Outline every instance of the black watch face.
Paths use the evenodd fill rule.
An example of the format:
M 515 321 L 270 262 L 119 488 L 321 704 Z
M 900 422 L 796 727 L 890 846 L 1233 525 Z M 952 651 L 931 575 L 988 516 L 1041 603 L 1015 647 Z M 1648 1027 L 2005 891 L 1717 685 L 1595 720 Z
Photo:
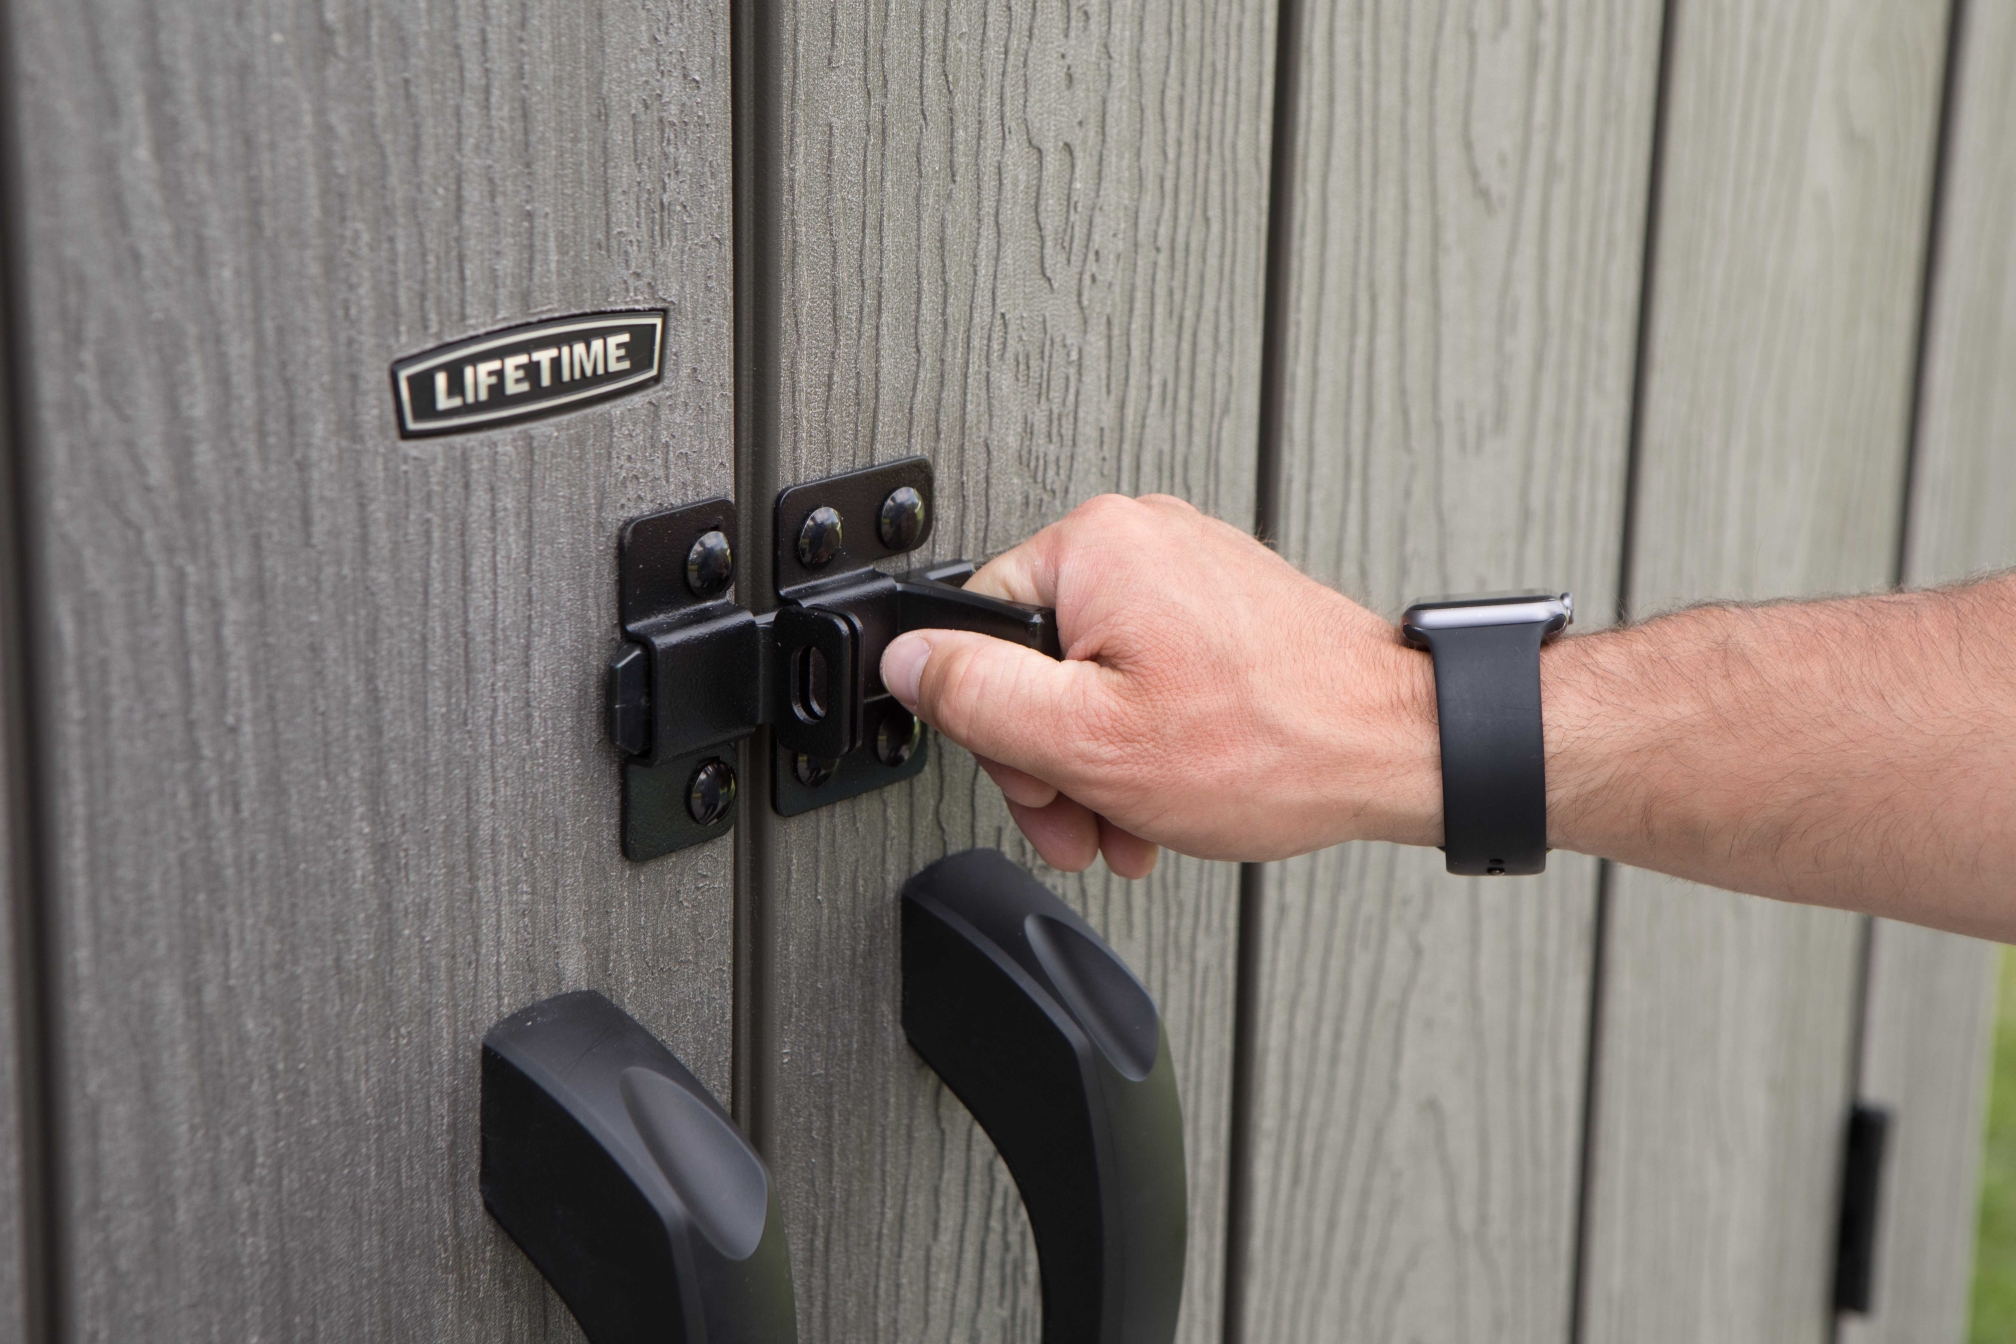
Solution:
M 1407 643 L 1423 648 L 1434 631 L 1511 624 L 1538 624 L 1550 636 L 1572 623 L 1572 595 L 1564 592 L 1530 591 L 1435 598 L 1414 602 L 1404 612 L 1400 626 Z

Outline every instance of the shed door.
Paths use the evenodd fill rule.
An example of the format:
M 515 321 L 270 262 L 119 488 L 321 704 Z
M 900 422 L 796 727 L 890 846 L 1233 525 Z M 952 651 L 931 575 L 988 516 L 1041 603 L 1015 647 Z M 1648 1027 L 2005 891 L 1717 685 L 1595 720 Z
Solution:
M 577 1337 L 566 1312 L 484 1212 L 477 1190 L 477 1041 L 499 1015 L 562 989 L 598 987 L 653 1029 L 725 1098 L 731 1086 L 732 859 L 727 841 L 646 867 L 624 862 L 612 826 L 616 784 L 597 702 L 614 628 L 614 543 L 622 519 L 676 496 L 727 489 L 732 453 L 729 54 L 720 5 L 352 2 L 308 7 L 48 1 L 9 10 L 20 184 L 16 310 L 33 640 L 35 807 L 44 838 L 55 1316 L 70 1339 L 510 1340 Z M 656 388 L 591 412 L 460 437 L 400 439 L 386 373 L 395 358 L 527 319 L 617 307 L 666 311 L 665 372 Z
M 916 453 L 935 463 L 937 520 L 925 559 L 988 558 L 1096 493 L 1168 491 L 1267 537 L 1300 565 L 1389 615 L 1425 593 L 1559 583 L 1595 623 L 1714 595 L 1765 597 L 1938 580 L 2014 560 L 2007 422 L 2014 22 L 1938 0 L 1556 6 L 1198 0 L 862 1 L 15 0 L 4 10 L 9 544 L 0 546 L 5 877 L 15 918 L 0 929 L 0 1171 L 0 1332 L 38 1340 L 562 1340 L 579 1329 L 480 1201 L 477 1043 L 498 1018 L 554 993 L 597 988 L 666 1042 L 735 1113 L 776 1177 L 805 1341 L 1035 1341 L 1042 1307 L 1026 1216 L 993 1146 L 907 1046 L 899 1020 L 898 888 L 938 855 L 987 844 L 1037 866 L 971 758 L 939 741 L 912 780 L 787 818 L 771 810 L 767 736 L 734 752 L 742 784 L 735 832 L 645 863 L 621 857 L 619 758 L 605 737 L 603 664 L 618 645 L 616 539 L 629 518 L 718 495 L 739 509 L 741 600 L 765 608 L 780 489 Z M 1447 878 L 1433 854 L 1362 844 L 1248 869 L 1169 858 L 1146 883 L 1037 871 L 1142 975 L 1166 1017 L 1184 1111 L 1190 1206 L 1183 1342 L 1825 1340 L 1842 1118 L 1859 1095 L 1894 1107 L 1896 1144 L 1875 1312 L 1844 1339 L 1952 1339 L 1962 1311 L 1987 956 L 1966 941 L 1702 890 L 1564 854 L 1544 878 L 1489 887 Z M 402 435 L 395 362 L 520 324 L 618 309 L 662 315 L 660 377 L 615 399 L 435 436 Z M 444 378 L 435 405 L 516 393 Z

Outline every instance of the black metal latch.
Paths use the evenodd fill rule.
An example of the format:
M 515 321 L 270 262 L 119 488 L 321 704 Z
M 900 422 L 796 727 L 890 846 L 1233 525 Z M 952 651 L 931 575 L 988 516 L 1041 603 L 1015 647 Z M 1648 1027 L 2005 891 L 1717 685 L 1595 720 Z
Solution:
M 628 641 L 608 665 L 608 712 L 610 737 L 625 754 L 622 848 L 633 861 L 653 858 L 724 833 L 733 823 L 736 782 L 731 746 L 764 725 L 772 730 L 772 804 L 780 815 L 794 815 L 914 776 L 926 762 L 926 730 L 884 689 L 879 672 L 882 653 L 895 635 L 916 628 L 952 628 L 983 632 L 1060 656 L 1053 612 L 963 591 L 974 567 L 963 560 L 892 576 L 875 563 L 915 550 L 929 538 L 933 518 L 932 473 L 927 459 L 912 457 L 783 490 L 776 505 L 776 609 L 759 615 L 736 603 L 733 593 L 737 532 L 733 501 L 717 498 L 634 519 L 622 531 L 619 564 L 619 617 Z

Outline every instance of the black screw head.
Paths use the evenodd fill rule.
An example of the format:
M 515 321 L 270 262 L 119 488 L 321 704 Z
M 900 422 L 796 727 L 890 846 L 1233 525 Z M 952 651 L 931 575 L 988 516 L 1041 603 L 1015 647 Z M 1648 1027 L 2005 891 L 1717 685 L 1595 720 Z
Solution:
M 686 564 L 686 581 L 690 591 L 700 598 L 712 598 L 725 591 L 733 575 L 733 556 L 726 536 L 720 530 L 710 530 L 698 538 L 690 549 Z
M 926 516 L 926 506 L 921 494 L 913 487 L 903 486 L 890 493 L 881 506 L 878 518 L 878 533 L 883 546 L 894 551 L 906 551 L 916 546 L 923 533 Z
M 825 784 L 832 778 L 837 762 L 831 759 L 815 757 L 805 753 L 796 753 L 793 765 L 793 774 L 800 784 L 809 788 L 818 787 Z
M 704 826 L 713 826 L 728 816 L 734 804 L 737 786 L 734 771 L 726 762 L 716 758 L 703 763 L 696 772 L 689 787 L 688 811 L 695 823 Z
M 903 765 L 913 756 L 922 738 L 923 725 L 915 716 L 900 708 L 892 708 L 883 715 L 875 740 L 876 755 L 883 764 L 892 768 Z
M 820 568 L 830 562 L 840 550 L 842 539 L 842 521 L 837 511 L 830 507 L 822 506 L 812 511 L 803 522 L 797 543 L 797 553 L 801 564 L 808 568 Z

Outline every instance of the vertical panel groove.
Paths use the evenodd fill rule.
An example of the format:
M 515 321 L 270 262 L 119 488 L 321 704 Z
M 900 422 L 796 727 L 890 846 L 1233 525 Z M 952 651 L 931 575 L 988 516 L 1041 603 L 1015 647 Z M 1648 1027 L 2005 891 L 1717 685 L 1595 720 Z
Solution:
M 1674 0 L 1667 0 L 1662 13 L 1647 184 L 1634 356 L 1629 435 L 1626 459 L 1616 616 L 1619 625 L 1630 622 L 1634 559 L 1634 535 L 1639 507 L 1642 450 L 1646 420 L 1646 387 L 1649 363 L 1665 143 L 1669 109 Z
M 1241 864 L 1235 959 L 1233 1042 L 1230 1073 L 1231 1097 L 1227 1146 L 1227 1191 L 1222 1330 L 1224 1344 L 1242 1344 L 1250 1185 L 1251 1133 L 1261 951 L 1261 922 L 1266 864 Z
M 1281 426 L 1286 377 L 1283 355 L 1287 310 L 1288 239 L 1292 212 L 1292 119 L 1295 102 L 1294 50 L 1301 26 L 1297 0 L 1280 0 L 1276 18 L 1276 45 L 1271 126 L 1265 268 L 1266 286 L 1262 312 L 1254 533 L 1271 547 L 1278 537 L 1281 478 Z M 1227 1147 L 1227 1194 L 1222 1328 L 1224 1344 L 1242 1344 L 1250 1193 L 1254 1071 L 1258 1029 L 1262 907 L 1266 864 L 1241 865 L 1236 942 L 1230 1112 Z
M 1907 580 L 1907 563 L 1916 537 L 1913 516 L 1918 494 L 1918 468 L 1922 435 L 1922 416 L 1929 369 L 1928 347 L 1942 244 L 1942 227 L 1947 199 L 1963 42 L 1968 8 L 1967 0 L 1953 0 L 1949 11 L 1941 103 L 1935 128 L 1933 158 L 1915 334 L 1915 364 L 1908 411 L 1893 586 L 1902 586 Z
M 1861 1100 L 1862 1064 L 1868 1032 L 1867 1014 L 1873 961 L 1873 917 L 1863 916 L 1857 934 L 1858 944 L 1856 952 L 1853 989 L 1854 1016 L 1849 1037 L 1848 1074 L 1851 1084 L 1849 1101 L 1851 1108 Z
M 780 91 L 770 87 L 780 64 L 778 7 L 755 0 L 737 0 L 731 16 L 735 246 L 734 359 L 736 399 L 734 471 L 743 556 L 738 562 L 738 594 L 743 604 L 758 612 L 774 607 L 772 565 L 772 502 L 780 485 L 776 436 L 779 387 L 777 314 L 780 193 L 776 132 Z M 774 1162 L 776 1149 L 768 1061 L 775 1060 L 774 967 L 768 906 L 775 896 L 773 820 L 769 805 L 769 731 L 760 730 L 741 746 L 740 814 L 737 831 L 737 1114 L 755 1146 Z
M 1605 961 L 1603 951 L 1609 912 L 1609 896 L 1616 866 L 1606 859 L 1599 863 L 1596 890 L 1593 903 L 1586 1025 L 1587 1029 L 1574 1246 L 1571 1273 L 1568 1344 L 1584 1344 L 1583 1292 L 1587 1260 L 1588 1233 L 1592 1222 L 1592 1199 L 1598 1115 L 1598 1090 Z
M 1272 110 L 1265 268 L 1266 290 L 1263 302 L 1259 380 L 1258 458 L 1254 527 L 1256 535 L 1272 546 L 1278 537 L 1282 422 L 1287 373 L 1283 356 L 1290 303 L 1287 292 L 1294 178 L 1292 167 L 1292 122 L 1297 84 L 1293 55 L 1302 27 L 1297 0 L 1280 0 L 1277 19 L 1273 106 Z
M 747 502 L 751 495 L 753 390 L 753 309 L 750 301 L 755 217 L 751 94 L 755 67 L 754 5 L 747 0 L 736 0 L 729 12 L 732 277 L 732 320 L 733 449 L 730 467 L 745 552 L 751 548 Z M 732 1064 L 732 1115 L 760 1149 L 754 1105 L 756 1063 L 755 1028 L 758 1006 L 755 972 L 758 955 L 756 904 L 760 890 L 751 880 L 754 858 L 750 768 L 755 754 L 746 741 L 739 747 L 736 763 L 740 785 L 735 836 Z M 735 559 L 742 570 L 742 589 L 750 585 L 749 555 Z
M 4 763 L 8 867 L 2 888 L 10 907 L 12 964 L 6 968 L 13 996 L 14 1062 L 16 1230 L 21 1239 L 17 1270 L 20 1298 L 12 1307 L 27 1339 L 54 1344 L 66 1336 L 60 1310 L 62 1261 L 59 1130 L 54 1123 L 55 1085 L 49 966 L 44 794 L 37 786 L 45 747 L 32 706 L 38 702 L 32 638 L 40 616 L 31 598 L 35 590 L 27 444 L 29 383 L 21 363 L 27 345 L 18 324 L 25 305 L 23 191 L 15 102 L 0 99 L 0 385 L 0 432 L 4 432 L 6 506 L 0 516 L 0 690 L 0 763 Z M 15 73 L 13 23 L 0 21 L 0 70 Z M 10 7 L 0 10 L 0 20 L 11 19 Z M 0 1292 L 0 1314 L 10 1307 Z
M 1662 5 L 1646 182 L 1638 300 L 1624 474 L 1615 611 L 1616 625 L 1629 624 L 1634 528 L 1638 505 L 1641 451 L 1645 418 L 1645 386 L 1657 244 L 1664 141 L 1667 125 L 1673 2 Z M 1597 1145 L 1605 952 L 1615 865 L 1607 860 L 1599 862 L 1592 912 L 1580 1145 L 1569 1305 L 1568 1344 L 1584 1344 L 1585 1288 Z
M 747 393 L 736 459 L 739 510 L 746 563 L 742 573 L 741 599 L 753 610 L 765 611 L 775 606 L 772 556 L 774 523 L 771 505 L 781 485 L 778 434 L 783 378 L 780 366 L 783 210 L 781 105 L 787 91 L 776 86 L 785 62 L 783 5 L 741 0 L 737 36 L 747 54 L 734 90 L 738 205 L 743 206 L 735 304 L 740 340 L 735 354 L 739 389 Z M 744 745 L 745 785 L 740 865 L 749 899 L 749 1120 L 751 1137 L 773 1166 L 779 1161 L 775 1071 L 779 1052 L 774 905 L 782 893 L 776 862 L 776 819 L 769 808 L 770 733 L 762 728 Z M 809 1210 L 791 1208 L 787 1197 L 784 1210 L 787 1229 L 807 1218 Z M 803 1332 L 808 1301 L 802 1285 L 797 1296 Z

